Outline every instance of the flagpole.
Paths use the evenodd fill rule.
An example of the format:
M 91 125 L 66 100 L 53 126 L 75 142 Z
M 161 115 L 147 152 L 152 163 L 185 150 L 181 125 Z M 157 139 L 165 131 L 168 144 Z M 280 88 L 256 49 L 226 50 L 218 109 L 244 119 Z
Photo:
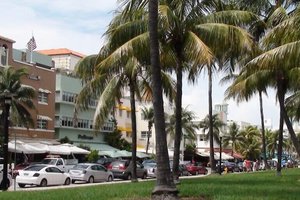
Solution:
M 30 63 L 34 63 L 32 61 L 32 52 L 34 51 L 30 50 Z

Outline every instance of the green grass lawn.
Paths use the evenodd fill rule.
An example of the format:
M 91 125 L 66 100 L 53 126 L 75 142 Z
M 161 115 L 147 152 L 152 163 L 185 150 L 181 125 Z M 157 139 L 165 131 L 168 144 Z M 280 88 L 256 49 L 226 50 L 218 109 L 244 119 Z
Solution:
M 210 175 L 206 177 L 187 179 L 182 179 L 180 184 L 177 186 L 180 192 L 179 194 L 181 198 L 194 197 L 194 199 L 225 200 L 236 200 L 234 199 L 248 200 L 252 199 L 258 200 L 262 199 L 271 200 L 295 200 L 300 199 L 300 169 L 283 169 L 281 177 L 276 176 L 276 171 L 271 171 L 251 173 L 231 174 L 226 174 L 221 176 L 217 175 Z M 113 199 L 116 200 L 123 199 L 127 200 L 150 199 L 152 190 L 155 184 L 154 180 L 150 181 L 133 183 L 120 183 L 114 184 L 83 187 L 45 190 L 41 191 L 28 191 L 6 192 L 0 192 L 0 198 L 2 200 L 66 200 L 109 200 Z

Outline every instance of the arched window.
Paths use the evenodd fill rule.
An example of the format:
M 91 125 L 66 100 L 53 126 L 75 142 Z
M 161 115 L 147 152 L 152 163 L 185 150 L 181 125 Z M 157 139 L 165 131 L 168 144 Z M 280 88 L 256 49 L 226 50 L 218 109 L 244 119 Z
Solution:
M 0 65 L 5 66 L 8 64 L 8 49 L 6 45 L 4 45 L 0 47 Z

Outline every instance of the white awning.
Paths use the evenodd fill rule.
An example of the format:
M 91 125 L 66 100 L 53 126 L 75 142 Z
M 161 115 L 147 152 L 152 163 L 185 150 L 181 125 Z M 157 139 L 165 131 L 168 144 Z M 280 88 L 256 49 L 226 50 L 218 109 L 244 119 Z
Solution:
M 14 141 L 10 141 L 8 144 L 8 150 L 11 152 L 21 153 L 30 154 L 35 154 L 46 153 L 47 151 L 47 149 L 35 147 L 36 146 L 26 143 L 25 143 L 21 141 L 17 140 L 16 142 Z
M 221 157 L 222 155 L 222 160 L 230 160 L 235 158 L 231 156 L 223 152 L 222 151 Z M 220 158 L 220 153 L 219 152 L 215 152 L 214 158 L 217 160 L 221 159 Z
M 41 92 L 46 93 L 50 93 L 52 92 L 46 89 L 39 88 L 38 91 Z
M 43 120 L 52 121 L 52 119 L 50 117 L 42 115 L 37 115 L 37 119 Z

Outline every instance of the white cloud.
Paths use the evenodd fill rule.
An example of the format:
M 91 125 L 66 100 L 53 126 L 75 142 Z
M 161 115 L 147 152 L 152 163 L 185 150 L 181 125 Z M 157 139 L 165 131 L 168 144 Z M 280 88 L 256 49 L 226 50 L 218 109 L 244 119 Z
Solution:
M 56 1 L 26 0 L 19 1 L 13 0 L 2 0 L 0 3 L 0 7 L 7 9 L 2 9 L 2 16 L 8 16 L 0 21 L 1 32 L 0 35 L 7 37 L 16 41 L 13 48 L 25 48 L 28 41 L 32 34 L 35 36 L 37 44 L 37 49 L 59 48 L 63 47 L 78 51 L 84 54 L 93 54 L 98 52 L 103 42 L 102 36 L 108 25 L 112 17 L 112 13 L 111 11 L 117 8 L 117 0 L 109 1 L 99 0 L 88 0 L 83 2 L 79 0 Z

